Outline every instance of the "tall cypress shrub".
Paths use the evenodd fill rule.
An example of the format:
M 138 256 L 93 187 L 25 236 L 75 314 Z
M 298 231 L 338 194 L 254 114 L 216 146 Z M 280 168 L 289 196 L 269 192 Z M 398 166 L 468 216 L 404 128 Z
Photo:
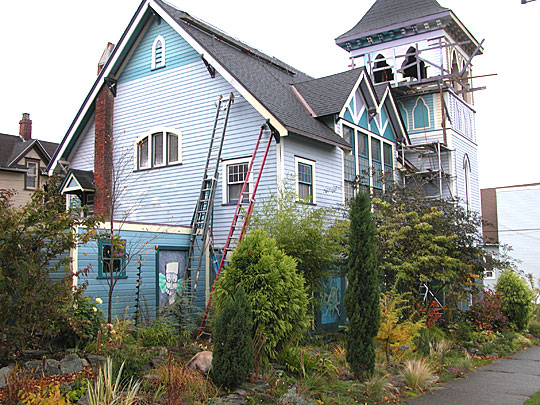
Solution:
M 375 354 L 374 339 L 377 334 L 380 322 L 379 293 L 377 258 L 377 247 L 375 227 L 371 217 L 371 207 L 369 196 L 364 193 L 359 193 L 351 202 L 350 213 L 350 236 L 348 266 L 348 284 L 345 296 L 345 306 L 349 322 L 348 330 L 345 337 L 346 355 L 347 360 L 355 377 L 361 380 L 367 379 L 372 375 L 375 365 Z
M 232 389 L 236 387 L 246 380 L 253 366 L 253 348 L 251 336 L 252 322 L 252 310 L 243 288 L 239 287 L 236 291 L 233 299 L 227 297 L 223 306 L 216 317 L 213 331 L 214 347 L 212 366 L 212 378 L 217 385 L 224 386 Z

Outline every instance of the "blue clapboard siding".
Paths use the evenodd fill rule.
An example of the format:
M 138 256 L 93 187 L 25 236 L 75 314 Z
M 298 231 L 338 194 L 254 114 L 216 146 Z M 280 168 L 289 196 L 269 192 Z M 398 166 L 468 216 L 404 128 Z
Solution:
M 168 25 L 163 20 L 159 25 L 155 18 L 147 30 L 144 34 L 138 46 L 133 53 L 130 59 L 119 78 L 119 82 L 124 82 L 133 80 L 167 70 L 173 69 L 188 64 L 192 63 L 200 59 L 199 54 Z M 165 66 L 151 71 L 152 61 L 152 47 L 155 37 L 162 36 L 165 42 Z
M 133 316 L 135 312 L 137 278 L 138 254 L 140 254 L 142 259 L 141 276 L 142 282 L 140 292 L 142 306 L 147 305 L 150 311 L 149 315 L 153 317 L 157 299 L 156 292 L 156 251 L 155 247 L 161 245 L 178 247 L 179 250 L 189 250 L 189 235 L 185 234 L 158 232 L 126 231 L 120 230 L 119 233 L 122 239 L 126 240 L 126 252 L 131 254 L 135 257 L 129 262 L 126 273 L 127 278 L 118 280 L 113 293 L 113 310 L 115 316 Z M 88 281 L 88 286 L 86 290 L 86 295 L 93 298 L 99 297 L 104 301 L 100 307 L 106 313 L 107 309 L 109 288 L 107 280 L 98 278 L 98 249 L 96 241 L 78 247 L 78 268 L 83 269 L 90 265 L 90 270 L 86 276 L 81 275 L 78 280 L 79 285 Z M 200 294 L 204 294 L 204 281 L 198 290 Z M 204 269 L 200 279 L 204 280 Z
M 199 192 L 215 114 L 215 104 L 220 95 L 226 95 L 235 90 L 218 74 L 212 79 L 200 57 L 195 58 L 183 39 L 163 22 L 158 26 L 152 26 L 138 46 L 133 55 L 150 53 L 155 32 L 151 34 L 154 28 L 167 39 L 167 68 L 155 70 L 146 75 L 132 73 L 151 69 L 147 57 L 132 58 L 119 78 L 117 93 L 114 102 L 114 144 L 115 176 L 122 194 L 118 201 L 116 212 L 117 218 L 126 217 L 127 220 L 176 225 L 189 225 Z M 134 171 L 134 144 L 139 137 L 161 127 L 173 128 L 182 133 L 182 164 L 143 171 Z M 232 106 L 222 158 L 231 159 L 251 156 L 263 117 L 244 99 L 238 96 Z M 218 246 L 223 244 L 234 210 L 234 206 L 221 206 L 221 176 L 216 197 L 213 223 L 216 242 Z M 272 145 L 259 190 L 261 195 L 276 187 L 276 160 L 275 145 Z M 181 60 L 172 67 L 169 63 L 169 56 L 175 42 L 180 43 L 178 54 Z M 76 152 L 74 160 L 80 163 L 87 151 L 81 149 Z
M 334 146 L 323 144 L 294 135 L 290 135 L 284 139 L 284 160 L 285 178 L 295 180 L 295 157 L 298 157 L 310 160 L 315 161 L 315 188 L 316 202 L 317 206 L 328 207 L 335 207 L 343 205 L 343 169 L 342 152 L 340 148 Z
M 60 266 L 60 268 L 56 271 L 52 271 L 49 273 L 49 277 L 53 280 L 60 280 L 64 278 L 70 270 L 69 269 L 69 264 L 67 268 L 63 267 L 65 266 Z M 54 269 L 63 258 L 69 257 L 69 251 L 68 251 L 64 253 L 51 260 L 49 264 L 49 268 Z

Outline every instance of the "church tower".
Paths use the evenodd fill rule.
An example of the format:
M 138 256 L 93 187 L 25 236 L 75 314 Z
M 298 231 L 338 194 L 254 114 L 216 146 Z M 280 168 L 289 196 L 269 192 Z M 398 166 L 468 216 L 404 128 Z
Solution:
M 404 163 L 402 177 L 404 183 L 421 182 L 427 194 L 436 197 L 459 199 L 468 210 L 480 212 L 480 197 L 478 177 L 477 145 L 473 91 L 477 90 L 472 85 L 472 59 L 483 52 L 482 43 L 477 40 L 450 9 L 442 7 L 436 0 L 376 0 L 370 9 L 354 27 L 336 39 L 337 44 L 349 52 L 354 67 L 364 66 L 376 87 L 382 83 L 388 83 L 399 108 L 403 123 L 409 134 L 410 144 L 401 144 L 399 152 Z

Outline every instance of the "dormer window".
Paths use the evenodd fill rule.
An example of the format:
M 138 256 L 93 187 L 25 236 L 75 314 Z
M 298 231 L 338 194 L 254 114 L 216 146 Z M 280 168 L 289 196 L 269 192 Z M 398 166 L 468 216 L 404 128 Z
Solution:
M 181 134 L 175 130 L 169 129 L 164 129 L 160 130 L 155 130 L 139 138 L 135 143 L 135 170 L 156 168 L 181 163 Z
M 152 58 L 151 65 L 152 70 L 161 68 L 165 66 L 165 59 L 166 55 L 165 48 L 165 39 L 160 35 L 155 38 L 153 43 L 152 50 Z

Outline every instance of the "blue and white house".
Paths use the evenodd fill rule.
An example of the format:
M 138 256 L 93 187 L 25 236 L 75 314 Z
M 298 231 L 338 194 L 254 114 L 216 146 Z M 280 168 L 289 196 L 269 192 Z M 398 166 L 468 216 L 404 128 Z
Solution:
M 365 62 L 362 66 L 329 76 L 316 79 L 235 39 L 161 0 L 143 0 L 116 46 L 109 45 L 104 54 L 97 79 L 72 123 L 49 166 L 50 172 L 61 166 L 69 169 L 63 192 L 94 209 L 95 214 L 111 216 L 123 228 L 119 231 L 126 244 L 126 250 L 139 255 L 127 268 L 118 284 L 114 299 L 117 313 L 132 313 L 139 272 L 142 280 L 140 290 L 150 309 L 168 304 L 167 294 L 184 275 L 191 220 L 199 194 L 218 98 L 232 93 L 234 97 L 221 158 L 218 188 L 213 209 L 212 226 L 215 248 L 223 246 L 261 125 L 268 120 L 278 134 L 267 159 L 257 197 L 273 193 L 288 179 L 293 178 L 299 199 L 313 205 L 330 207 L 343 206 L 354 193 L 353 182 L 359 182 L 374 191 L 384 190 L 385 180 L 402 180 L 400 169 L 421 167 L 423 157 L 412 154 L 408 148 L 426 138 L 438 142 L 449 157 L 444 164 L 457 180 L 448 183 L 454 195 L 470 195 L 470 204 L 476 204 L 477 184 L 472 101 L 446 87 L 441 98 L 438 88 L 411 95 L 406 89 L 419 85 L 393 80 L 382 80 L 369 62 L 371 55 L 379 52 L 369 40 L 362 47 L 365 29 L 354 30 L 337 39 L 337 43 L 350 51 L 355 61 L 363 55 Z M 71 253 L 77 269 L 90 264 L 88 294 L 105 298 L 107 289 L 103 279 L 123 258 L 110 257 L 110 245 L 99 243 L 79 247 Z M 321 320 L 324 325 L 340 322 L 344 316 L 334 301 L 340 300 L 342 283 L 338 279 L 330 281 Z M 207 257 L 202 276 L 204 280 L 203 298 L 208 298 L 212 277 L 206 272 L 211 259 Z M 381 42 L 383 55 L 393 54 L 397 43 L 390 40 Z M 450 36 L 449 24 L 445 21 L 432 37 Z M 463 61 L 470 49 L 455 45 L 443 49 L 454 50 Z M 466 154 L 469 160 L 469 177 L 457 173 Z M 392 3 L 398 10 L 403 2 L 396 0 L 377 0 L 373 8 Z M 399 40 L 399 46 L 420 40 L 412 34 Z M 440 128 L 440 112 L 448 110 L 447 127 Z M 468 117 L 468 124 L 457 127 L 458 117 Z

